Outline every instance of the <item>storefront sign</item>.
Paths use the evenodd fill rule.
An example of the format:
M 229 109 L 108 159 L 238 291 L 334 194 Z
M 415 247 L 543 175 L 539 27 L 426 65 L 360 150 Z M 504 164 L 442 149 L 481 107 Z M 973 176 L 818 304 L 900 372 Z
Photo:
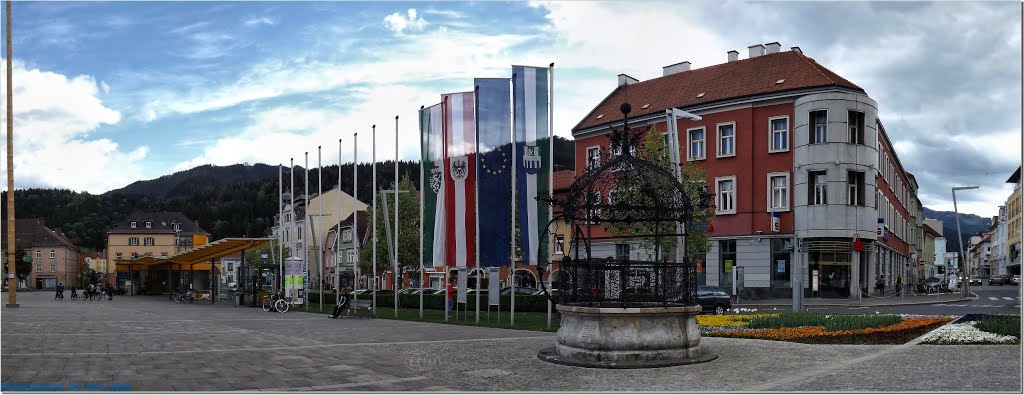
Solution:
M 777 272 L 780 273 L 784 273 L 785 271 L 785 265 L 786 261 L 784 260 L 777 260 Z

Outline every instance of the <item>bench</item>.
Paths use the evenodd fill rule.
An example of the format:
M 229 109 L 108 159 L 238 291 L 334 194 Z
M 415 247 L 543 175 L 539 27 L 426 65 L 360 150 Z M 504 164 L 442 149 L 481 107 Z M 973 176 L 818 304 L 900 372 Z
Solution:
M 349 305 L 344 314 L 349 317 L 368 318 L 376 318 L 375 314 L 374 314 L 372 309 L 372 305 L 370 301 L 353 300 Z

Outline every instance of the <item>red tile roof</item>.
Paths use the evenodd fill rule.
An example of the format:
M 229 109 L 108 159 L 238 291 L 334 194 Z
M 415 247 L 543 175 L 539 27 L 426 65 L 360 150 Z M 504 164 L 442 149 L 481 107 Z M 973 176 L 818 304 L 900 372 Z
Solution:
M 554 191 L 568 190 L 575 178 L 575 170 L 564 170 L 562 171 L 557 171 L 553 173 L 553 185 Z
M 793 90 L 828 86 L 843 87 L 863 92 L 863 89 L 831 71 L 798 51 L 785 51 L 677 73 L 629 85 L 626 93 L 632 107 L 631 118 L 657 113 L 673 107 L 682 108 L 751 96 L 777 93 Z M 623 100 L 623 87 L 619 86 L 573 128 L 573 132 L 613 122 L 621 122 L 622 116 L 619 107 Z M 783 84 L 777 84 L 777 80 L 784 80 Z M 703 97 L 696 97 L 703 92 Z M 642 109 L 645 104 L 651 105 Z

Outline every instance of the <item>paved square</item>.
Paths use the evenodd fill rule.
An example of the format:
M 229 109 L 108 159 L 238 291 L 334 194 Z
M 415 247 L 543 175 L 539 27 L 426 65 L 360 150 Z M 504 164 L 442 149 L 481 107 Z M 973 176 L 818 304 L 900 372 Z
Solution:
M 268 313 L 256 308 L 227 305 L 181 305 L 159 297 L 117 297 L 111 302 L 54 302 L 49 292 L 19 293 L 20 309 L 3 308 L 0 315 L 2 378 L 4 383 L 83 385 L 129 384 L 134 391 L 286 391 L 290 390 L 357 391 L 665 391 L 681 392 L 756 391 L 1021 391 L 1021 346 L 908 346 L 812 345 L 744 339 L 703 338 L 703 348 L 720 356 L 717 360 L 706 364 L 642 370 L 609 370 L 571 367 L 540 362 L 537 351 L 554 343 L 554 334 L 389 320 L 327 319 L 326 315 L 292 312 L 286 314 Z

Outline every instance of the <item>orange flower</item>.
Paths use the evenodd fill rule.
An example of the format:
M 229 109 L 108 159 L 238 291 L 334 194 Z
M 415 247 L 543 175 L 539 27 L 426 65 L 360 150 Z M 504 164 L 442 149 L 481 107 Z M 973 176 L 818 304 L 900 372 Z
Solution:
M 948 317 L 918 317 L 904 320 L 898 323 L 884 327 L 826 332 L 822 326 L 809 326 L 790 328 L 763 329 L 746 331 L 729 331 L 713 333 L 709 336 L 748 338 L 775 340 L 787 340 L 808 341 L 813 340 L 824 341 L 869 339 L 873 340 L 878 339 L 899 338 L 920 329 L 948 322 L 953 319 Z

